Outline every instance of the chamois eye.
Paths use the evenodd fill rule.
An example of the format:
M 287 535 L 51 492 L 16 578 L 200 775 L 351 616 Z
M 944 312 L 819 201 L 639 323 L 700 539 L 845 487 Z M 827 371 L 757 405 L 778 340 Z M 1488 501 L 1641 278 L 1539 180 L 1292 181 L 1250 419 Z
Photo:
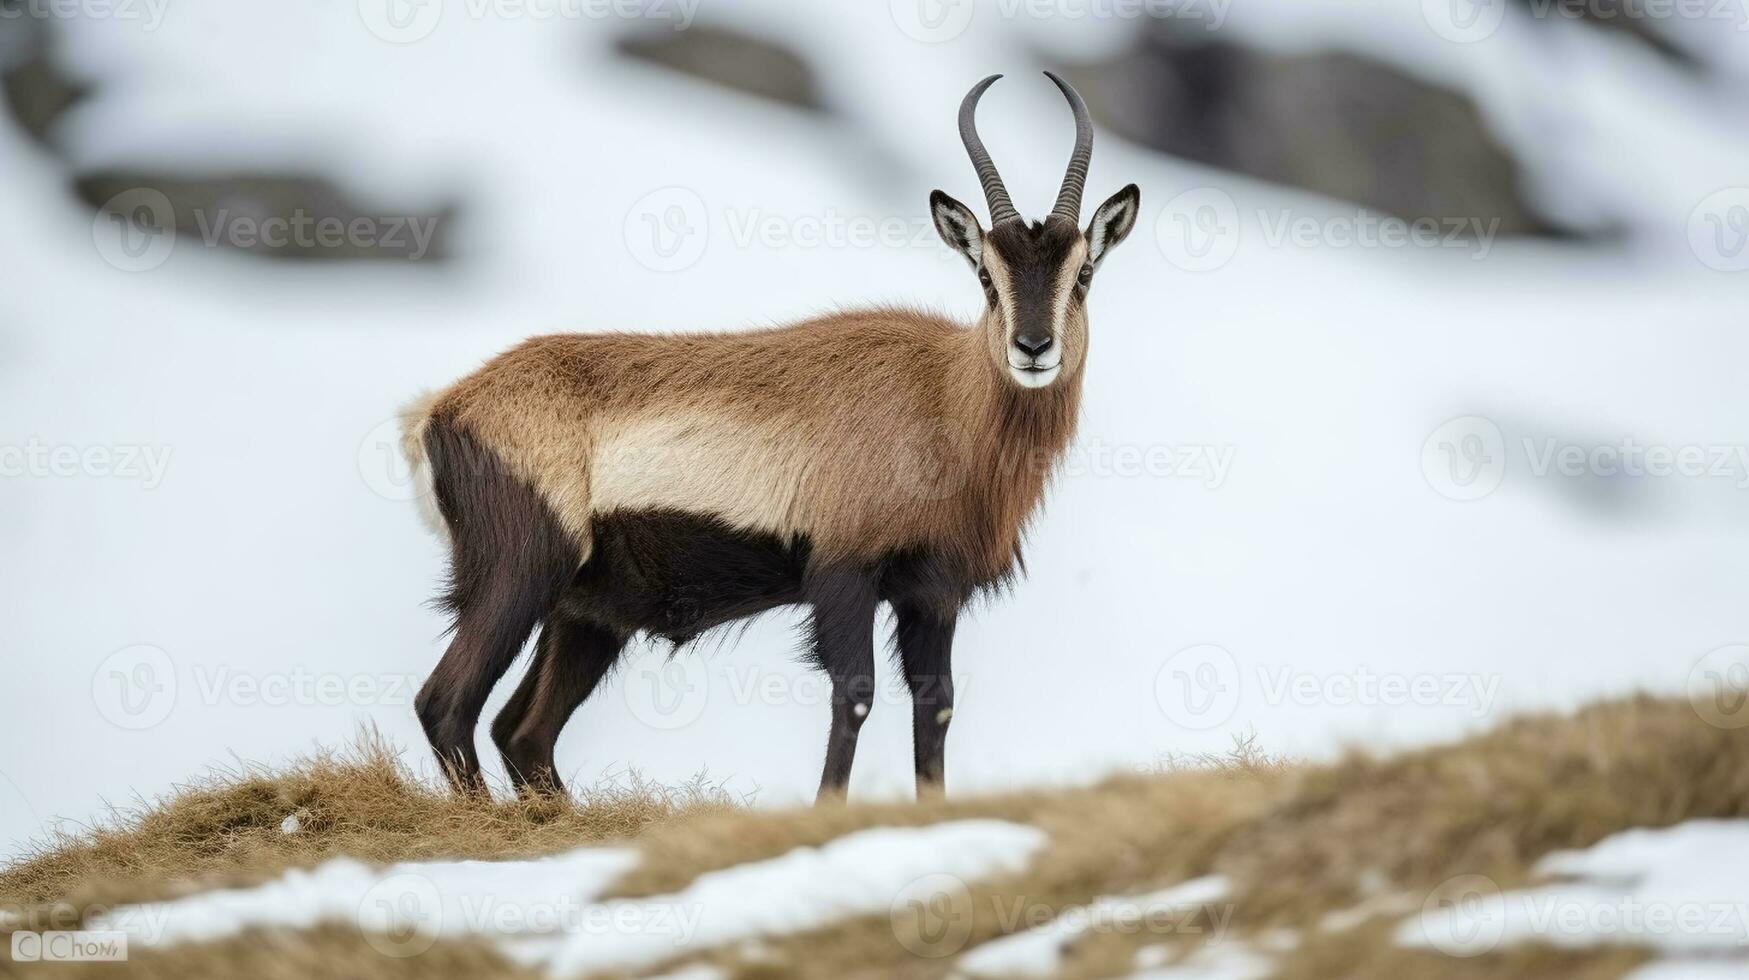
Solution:
M 987 289 L 992 286 L 992 280 L 990 275 L 986 269 L 980 268 L 978 271 L 978 278 L 981 285 Z
M 1082 266 L 1079 270 L 1077 280 L 1080 286 L 1087 287 L 1090 283 L 1093 272 L 1092 264 L 1088 263 Z

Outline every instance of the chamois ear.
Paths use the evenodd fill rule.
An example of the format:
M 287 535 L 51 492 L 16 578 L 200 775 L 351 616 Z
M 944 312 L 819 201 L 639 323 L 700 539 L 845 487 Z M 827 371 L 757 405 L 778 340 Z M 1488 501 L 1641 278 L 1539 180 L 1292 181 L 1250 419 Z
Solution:
M 1089 259 L 1096 268 L 1110 250 L 1127 237 L 1134 227 L 1139 213 L 1139 188 L 1133 183 L 1124 187 L 1099 206 L 1091 219 L 1085 234 L 1089 245 Z
M 975 215 L 968 207 L 940 190 L 934 190 L 930 197 L 931 213 L 937 231 L 948 245 L 965 257 L 975 270 L 980 266 L 984 233 Z

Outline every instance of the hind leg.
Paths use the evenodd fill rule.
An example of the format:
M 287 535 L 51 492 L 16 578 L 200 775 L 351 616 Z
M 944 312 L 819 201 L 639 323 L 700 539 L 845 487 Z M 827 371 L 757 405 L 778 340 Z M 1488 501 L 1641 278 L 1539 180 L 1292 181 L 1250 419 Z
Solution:
M 543 611 L 534 608 L 528 596 L 496 595 L 497 601 L 463 608 L 456 636 L 416 699 L 415 708 L 429 741 L 452 786 L 459 792 L 486 793 L 487 787 L 481 771 L 474 740 L 475 727 L 490 692 L 516 656 Z
M 517 789 L 562 795 L 565 789 L 556 772 L 554 752 L 559 735 L 571 715 L 583 703 L 615 663 L 626 639 L 588 620 L 566 617 L 555 611 L 542 628 L 533 663 L 511 701 L 493 722 L 492 733 L 513 784 Z
M 451 585 L 445 601 L 456 613 L 455 638 L 417 696 L 414 707 L 430 743 L 452 785 L 459 791 L 484 793 L 486 789 L 474 743 L 474 731 L 487 698 L 538 622 L 548 615 L 583 556 L 536 492 L 510 475 L 496 456 L 465 431 L 434 415 L 425 436 L 438 504 L 451 532 Z

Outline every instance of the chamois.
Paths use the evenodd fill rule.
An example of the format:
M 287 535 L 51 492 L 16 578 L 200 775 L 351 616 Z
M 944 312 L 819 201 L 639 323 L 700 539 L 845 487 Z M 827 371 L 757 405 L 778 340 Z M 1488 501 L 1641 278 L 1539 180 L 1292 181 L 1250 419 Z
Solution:
M 732 333 L 551 335 L 529 339 L 403 413 L 403 450 L 437 506 L 432 522 L 451 542 L 450 577 L 442 602 L 454 615 L 454 638 L 416 699 L 416 715 L 455 789 L 485 792 L 473 734 L 488 694 L 539 624 L 534 663 L 491 731 L 518 790 L 563 792 L 552 754 L 561 727 L 640 632 L 682 644 L 706 630 L 789 603 L 811 607 L 811 659 L 831 680 L 833 714 L 819 794 L 842 793 L 874 694 L 874 620 L 881 601 L 895 609 L 897 657 L 912 694 L 915 771 L 920 790 L 943 787 L 945 738 L 953 707 L 950 649 L 959 611 L 975 594 L 1001 586 L 1020 568 L 1020 539 L 1076 426 L 1088 342 L 1086 294 L 1103 257 L 1133 230 L 1140 191 L 1131 183 L 1098 207 L 1085 231 L 1077 227 L 1094 131 L 1079 93 L 1048 71 L 1073 110 L 1077 138 L 1057 200 L 1047 218 L 1028 224 L 1016 210 L 975 128 L 975 106 L 999 74 L 974 85 L 959 107 L 959 130 L 991 211 L 988 231 L 968 207 L 937 189 L 929 198 L 934 225 L 976 273 L 986 304 L 972 326 L 924 312 L 886 307 L 833 314 L 779 328 Z

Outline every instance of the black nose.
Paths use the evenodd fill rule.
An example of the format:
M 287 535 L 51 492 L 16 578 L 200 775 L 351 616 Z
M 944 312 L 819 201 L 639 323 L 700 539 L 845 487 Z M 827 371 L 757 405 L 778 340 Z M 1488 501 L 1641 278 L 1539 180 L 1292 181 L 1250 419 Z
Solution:
M 1041 356 L 1053 346 L 1054 340 L 1050 334 L 1031 335 L 1027 334 L 1017 334 L 1014 339 L 1015 346 L 1035 359 Z

